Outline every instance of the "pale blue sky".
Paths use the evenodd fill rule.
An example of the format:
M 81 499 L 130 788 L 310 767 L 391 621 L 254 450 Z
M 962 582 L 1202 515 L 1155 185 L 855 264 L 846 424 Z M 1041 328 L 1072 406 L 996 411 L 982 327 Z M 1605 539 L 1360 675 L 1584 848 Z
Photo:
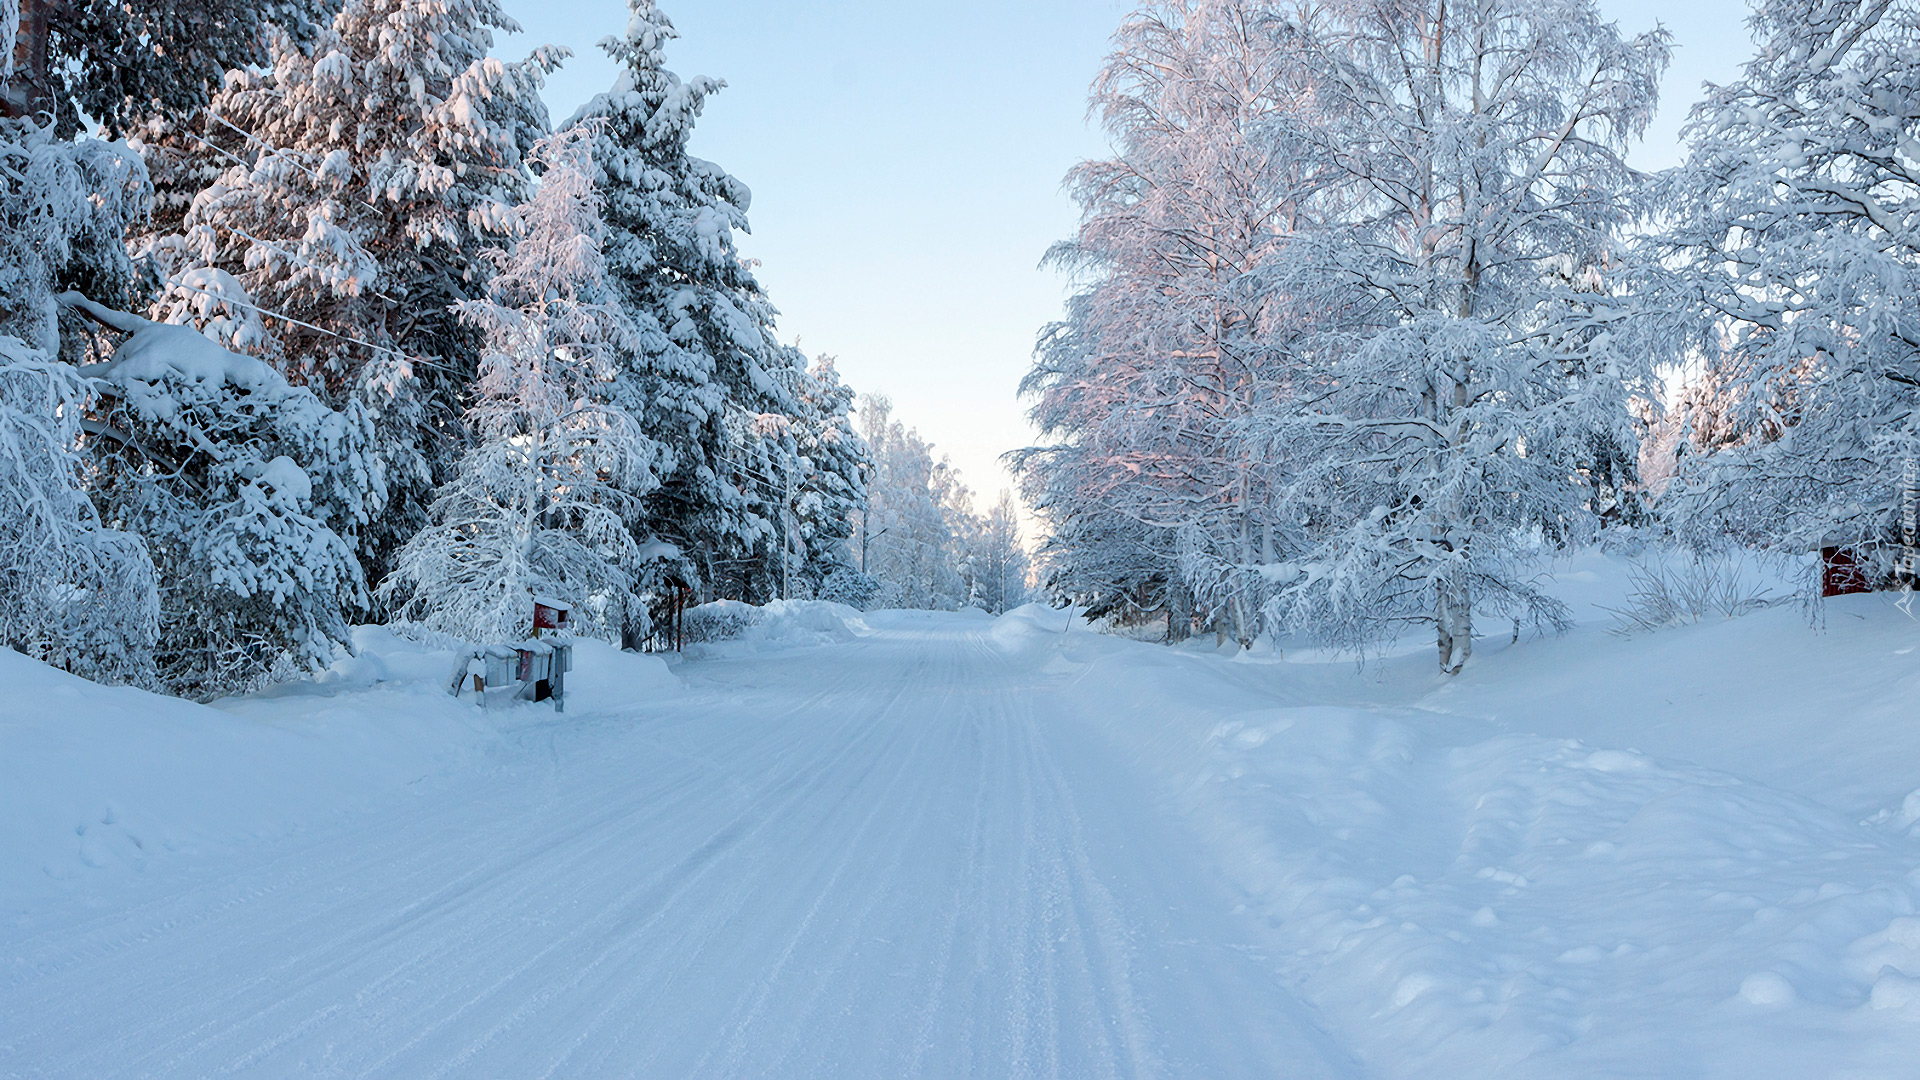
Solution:
M 753 188 L 752 234 L 741 243 L 781 312 L 780 333 L 812 353 L 832 353 L 854 388 L 891 395 L 899 415 L 948 455 L 983 501 L 1009 483 L 996 458 L 1031 439 L 1015 389 L 1030 362 L 1036 331 L 1062 311 L 1063 281 L 1037 265 L 1049 244 L 1071 233 L 1076 212 L 1059 185 L 1073 163 L 1104 151 L 1104 140 L 1084 122 L 1086 93 L 1112 32 L 1131 5 L 1117 0 L 976 0 L 966 3 L 865 0 L 825 3 L 768 0 L 661 0 L 683 36 L 669 47 L 669 65 L 683 77 L 704 73 L 728 80 L 699 125 L 694 151 L 720 164 Z M 1603 0 L 1601 7 L 1631 33 L 1664 21 L 1677 46 L 1660 117 L 1636 161 L 1653 169 L 1678 161 L 1677 130 L 1703 79 L 1730 79 L 1750 50 L 1743 0 Z M 547 97 L 557 122 L 613 80 L 612 66 L 593 43 L 626 26 L 624 0 L 506 0 L 528 34 L 501 43 L 505 54 L 542 42 L 570 45 L 577 54 L 551 82 Z

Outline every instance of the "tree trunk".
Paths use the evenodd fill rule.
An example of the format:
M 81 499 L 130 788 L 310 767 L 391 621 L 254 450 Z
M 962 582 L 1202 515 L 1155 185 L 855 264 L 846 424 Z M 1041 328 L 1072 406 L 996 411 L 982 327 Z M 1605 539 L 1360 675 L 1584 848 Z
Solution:
M 53 0 L 20 0 L 20 16 L 12 59 L 13 72 L 0 86 L 0 116 L 11 118 L 30 117 L 41 123 L 50 123 L 54 119 L 49 54 Z
M 1166 592 L 1166 606 L 1168 621 L 1166 640 L 1170 643 L 1185 642 L 1191 635 L 1193 611 L 1193 599 L 1191 589 L 1177 573 L 1171 576 Z
M 1471 649 L 1471 597 L 1465 584 L 1442 583 L 1438 592 L 1435 615 L 1439 664 L 1442 673 L 1451 675 L 1459 672 L 1470 657 Z

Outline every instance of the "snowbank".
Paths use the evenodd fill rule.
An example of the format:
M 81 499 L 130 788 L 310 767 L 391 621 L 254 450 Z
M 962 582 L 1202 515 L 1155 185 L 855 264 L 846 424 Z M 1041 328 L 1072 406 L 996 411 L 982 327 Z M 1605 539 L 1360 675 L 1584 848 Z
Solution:
M 422 646 L 376 626 L 355 630 L 357 652 L 314 678 L 206 706 L 128 688 L 102 687 L 7 650 L 0 650 L 0 803 L 0 914 L 56 909 L 52 901 L 92 904 L 143 877 L 184 871 L 217 855 L 261 840 L 320 831 L 475 768 L 517 729 L 553 720 L 549 707 L 527 703 L 489 712 L 445 692 L 455 650 Z M 659 657 L 623 653 L 600 641 L 581 641 L 569 683 L 570 717 L 678 694 L 681 685 Z
M 1906 1075 L 1920 1027 L 1920 673 L 1920 627 L 1883 594 L 1828 601 L 1821 627 L 1791 605 L 1621 639 L 1608 631 L 1626 579 L 1622 560 L 1591 554 L 1558 568 L 1581 625 L 1563 638 L 1481 641 L 1464 675 L 1435 675 L 1430 646 L 1357 669 L 1349 659 L 1230 662 L 1203 646 L 1171 650 L 1112 639 L 1028 610 L 1002 617 L 992 638 L 1018 662 L 1058 678 L 1080 715 L 1160 782 L 1269 932 L 1282 979 L 1308 993 L 1336 1036 L 1390 1077 L 1573 1076 L 1769 1077 Z
M 862 612 L 837 602 L 807 600 L 776 600 L 758 607 L 736 601 L 722 600 L 690 608 L 684 613 L 686 638 L 692 655 L 732 655 L 745 650 L 797 648 L 848 642 L 871 632 Z

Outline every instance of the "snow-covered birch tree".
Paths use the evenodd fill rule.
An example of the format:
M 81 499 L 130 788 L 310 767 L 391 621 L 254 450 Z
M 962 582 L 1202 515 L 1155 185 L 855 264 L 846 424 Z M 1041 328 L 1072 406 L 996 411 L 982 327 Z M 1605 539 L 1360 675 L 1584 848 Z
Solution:
M 545 167 L 535 197 L 507 215 L 513 246 L 493 253 L 497 268 L 488 299 L 463 302 L 458 313 L 484 333 L 486 343 L 467 419 L 477 442 L 433 501 L 431 522 L 401 549 L 393 575 L 381 586 L 402 618 L 473 641 L 515 640 L 528 631 L 534 594 L 552 594 L 575 604 L 582 625 L 609 637 L 644 630 L 645 608 L 633 587 L 640 556 L 630 524 L 655 486 L 664 451 L 629 415 L 607 403 L 620 356 L 637 347 L 637 333 L 609 282 L 602 250 L 604 231 L 591 156 L 595 128 L 583 124 L 548 137 L 535 146 L 533 161 Z
M 881 394 L 865 394 L 860 397 L 858 413 L 861 435 L 872 453 L 873 467 L 867 486 L 867 501 L 853 535 L 862 571 L 878 583 L 874 606 L 950 611 L 967 603 L 967 591 L 957 569 L 963 554 L 957 541 L 965 529 L 970 497 L 945 460 L 934 458 L 933 447 L 893 415 L 891 401 Z
M 1197 590 L 1204 605 L 1227 616 L 1243 644 L 1255 631 L 1263 583 L 1254 568 L 1275 561 L 1287 525 L 1267 512 L 1275 482 L 1286 470 L 1286 455 L 1247 438 L 1251 418 L 1289 399 L 1298 381 L 1288 343 L 1301 305 L 1283 303 L 1255 273 L 1297 236 L 1326 163 L 1301 153 L 1285 122 L 1304 98 L 1298 33 L 1258 0 L 1167 0 L 1144 5 L 1125 20 L 1094 87 L 1092 104 L 1115 147 L 1115 157 L 1076 166 L 1067 182 L 1083 213 L 1078 234 L 1049 253 L 1052 264 L 1079 274 L 1086 286 L 1071 300 L 1067 318 L 1042 333 L 1036 366 L 1023 385 L 1041 433 L 1055 442 L 1019 455 L 1027 496 L 1049 525 L 1048 554 L 1055 584 L 1099 610 L 1146 589 L 1185 611 Z
M 1267 268 L 1282 293 L 1322 297 L 1321 310 L 1343 312 L 1303 344 L 1313 355 L 1318 383 L 1264 424 L 1269 446 L 1301 463 L 1277 494 L 1277 514 L 1299 527 L 1306 542 L 1298 555 L 1265 571 L 1280 589 L 1270 609 L 1279 624 L 1359 649 L 1410 624 L 1434 627 L 1441 670 L 1456 673 L 1470 656 L 1475 613 L 1526 616 L 1552 626 L 1564 621 L 1563 606 L 1534 587 L 1529 566 L 1536 545 L 1579 538 L 1594 524 L 1594 458 L 1631 463 L 1637 441 L 1627 397 L 1651 392 L 1647 356 L 1630 342 L 1631 310 L 1614 280 L 1623 260 L 1621 230 L 1634 221 L 1642 182 L 1622 157 L 1651 116 L 1668 52 L 1663 32 L 1625 39 L 1589 0 L 1363 0 L 1297 21 L 1312 58 L 1315 111 L 1299 134 L 1309 152 L 1339 165 L 1351 202 L 1302 254 Z
M 1000 614 L 1026 603 L 1029 595 L 1028 576 L 1030 561 L 1022 544 L 1017 509 L 1011 492 L 1003 489 L 993 506 L 982 516 L 973 519 L 965 537 L 965 554 L 960 565 L 969 604 L 993 614 Z
M 1902 503 L 1913 480 L 1904 471 L 1920 454 L 1920 120 L 1920 10 L 1885 0 L 1764 0 L 1751 20 L 1761 46 L 1738 80 L 1712 90 L 1689 120 L 1691 154 L 1673 187 L 1679 197 L 1665 252 L 1685 261 L 1677 292 L 1692 300 L 1701 333 L 1694 340 L 1716 411 L 1714 432 L 1697 430 L 1668 498 L 1692 533 L 1726 535 L 1786 552 L 1804 552 L 1828 544 L 1856 546 L 1889 575 L 1902 542 Z

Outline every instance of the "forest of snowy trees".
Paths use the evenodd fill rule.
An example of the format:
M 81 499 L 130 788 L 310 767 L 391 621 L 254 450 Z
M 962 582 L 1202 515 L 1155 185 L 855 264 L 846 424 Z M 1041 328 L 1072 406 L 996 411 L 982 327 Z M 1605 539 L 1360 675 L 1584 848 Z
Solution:
M 1544 558 L 1617 536 L 1796 555 L 1839 547 L 1883 584 L 1911 580 L 1920 413 L 1920 12 L 1885 0 L 1761 0 L 1754 59 L 1691 109 L 1685 165 L 1652 175 L 1626 162 L 1653 115 L 1670 45 L 1663 31 L 1626 37 L 1588 0 L 1149 0 L 1125 20 L 1092 90 L 1113 153 L 1068 176 L 1082 223 L 1048 258 L 1074 281 L 1065 317 L 1043 331 L 1024 389 L 1043 442 L 1012 457 L 1044 539 L 1031 569 L 1010 493 L 985 510 L 919 434 L 776 333 L 774 307 L 734 244 L 747 225 L 748 188 L 687 146 L 717 79 L 681 80 L 665 66 L 674 27 L 651 0 L 629 0 L 626 27 L 599 43 L 619 68 L 615 84 L 557 123 L 540 96 L 566 49 L 498 60 L 493 34 L 516 29 L 495 0 L 0 1 L 0 634 L 12 647 L 88 676 L 210 698 L 325 666 L 361 621 L 395 622 L 476 640 L 510 633 L 530 591 L 565 595 L 586 631 L 634 645 L 678 599 L 820 598 L 865 605 L 1005 611 L 1027 600 L 1032 568 L 1050 598 L 1121 619 L 1163 618 L 1173 640 L 1205 627 L 1247 646 L 1263 634 L 1294 634 L 1363 654 L 1414 627 L 1433 634 L 1442 670 L 1458 672 L 1487 625 L 1562 627 L 1567 610 L 1535 585 Z
M 1010 508 L 976 520 L 947 470 L 918 467 L 928 448 L 882 416 L 867 426 L 888 441 L 876 459 L 854 427 L 853 395 L 828 359 L 811 360 L 775 336 L 774 309 L 734 244 L 750 202 L 747 187 L 687 147 L 716 79 L 682 80 L 665 66 L 673 25 L 651 0 L 630 0 L 624 30 L 600 43 L 620 69 L 613 86 L 555 124 L 540 91 L 567 51 L 546 47 L 513 62 L 493 57 L 494 34 L 517 29 L 494 0 L 170 0 L 132 5 L 0 0 L 0 566 L 0 634 L 12 647 L 88 676 L 210 698 L 329 664 L 357 621 L 394 621 L 483 642 L 524 633 L 530 592 L 565 597 L 585 631 L 634 644 L 679 596 L 763 601 L 784 596 L 950 607 L 1025 594 Z M 917 509 L 931 499 L 938 525 L 924 537 Z
M 1207 624 L 1245 643 L 1265 632 L 1293 633 L 1363 652 L 1415 626 L 1433 633 L 1444 672 L 1466 663 L 1478 618 L 1555 628 L 1567 611 L 1533 584 L 1545 557 L 1611 533 L 1796 556 L 1826 546 L 1850 549 L 1877 581 L 1911 580 L 1913 472 L 1920 436 L 1920 10 L 1884 0 L 1762 0 L 1753 21 L 1760 49 L 1735 83 L 1710 89 L 1689 115 L 1686 164 L 1661 175 L 1635 171 L 1624 158 L 1651 120 L 1669 49 L 1664 31 L 1626 37 L 1588 0 L 1155 0 L 1127 18 L 1095 86 L 1093 108 L 1115 151 L 1070 175 L 1082 225 L 1050 258 L 1077 276 L 1067 316 L 1046 330 L 1025 387 L 1045 443 L 1017 455 L 1025 492 L 1044 522 L 1047 585 L 1098 612 L 1166 614 L 1170 638 Z M 1668 403 L 1663 376 L 1685 384 Z

